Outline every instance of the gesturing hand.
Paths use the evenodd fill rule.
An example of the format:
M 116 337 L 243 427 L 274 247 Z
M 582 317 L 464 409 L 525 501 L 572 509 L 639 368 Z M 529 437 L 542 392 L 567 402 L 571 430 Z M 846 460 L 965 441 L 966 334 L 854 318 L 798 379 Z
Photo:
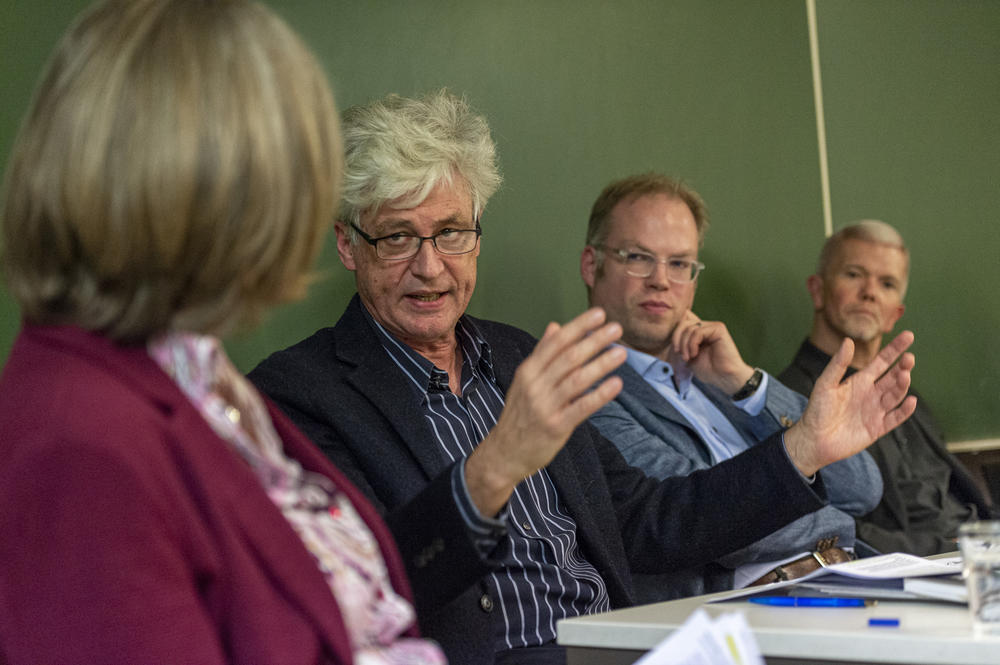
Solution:
M 789 456 L 800 472 L 808 476 L 829 464 L 857 453 L 907 419 L 916 408 L 916 397 L 904 397 L 908 389 L 915 360 L 912 354 L 903 352 L 913 343 L 913 333 L 904 330 L 864 368 L 846 380 L 841 381 L 854 353 L 853 341 L 846 338 L 817 381 L 801 420 L 785 433 L 785 443 Z
M 717 387 L 730 395 L 736 392 L 744 385 L 754 372 L 753 368 L 743 360 L 736 345 L 724 323 L 717 321 L 702 321 L 689 309 L 677 325 L 671 337 L 671 355 L 683 360 L 699 380 Z
M 521 364 L 505 397 L 505 406 L 495 427 L 466 461 L 466 479 L 471 498 L 484 515 L 495 515 L 508 499 L 517 483 L 549 463 L 578 425 L 618 394 L 623 384 L 618 377 L 609 377 L 595 387 L 595 383 L 625 361 L 626 353 L 622 347 L 606 348 L 620 337 L 622 330 L 617 323 L 606 324 L 604 311 L 596 308 L 587 311 L 563 326 L 551 322 L 535 349 Z

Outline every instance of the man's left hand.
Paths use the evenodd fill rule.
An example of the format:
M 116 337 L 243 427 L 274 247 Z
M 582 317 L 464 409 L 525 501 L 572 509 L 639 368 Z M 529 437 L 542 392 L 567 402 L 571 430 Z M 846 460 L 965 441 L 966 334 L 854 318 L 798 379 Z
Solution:
M 913 355 L 905 352 L 915 339 L 910 331 L 903 331 L 864 368 L 842 381 L 854 352 L 854 344 L 850 338 L 844 338 L 840 349 L 817 380 L 802 418 L 785 432 L 784 440 L 790 459 L 804 476 L 809 476 L 829 464 L 857 453 L 906 420 L 916 409 L 916 397 L 907 394 L 915 361 Z

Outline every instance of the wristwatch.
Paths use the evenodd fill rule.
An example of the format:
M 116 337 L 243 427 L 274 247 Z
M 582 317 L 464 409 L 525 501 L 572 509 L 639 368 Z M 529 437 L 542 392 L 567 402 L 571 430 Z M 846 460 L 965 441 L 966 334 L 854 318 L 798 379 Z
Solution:
M 759 387 L 763 379 L 763 371 L 759 368 L 754 368 L 753 374 L 747 381 L 732 397 L 732 401 L 740 401 L 748 398 L 754 394 Z

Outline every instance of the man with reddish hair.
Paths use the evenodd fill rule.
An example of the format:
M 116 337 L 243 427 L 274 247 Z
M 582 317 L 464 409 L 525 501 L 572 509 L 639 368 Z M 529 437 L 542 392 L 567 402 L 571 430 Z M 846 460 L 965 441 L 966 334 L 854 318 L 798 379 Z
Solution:
M 624 383 L 622 393 L 590 419 L 621 452 L 629 464 L 656 478 L 685 476 L 739 456 L 801 417 L 806 399 L 744 361 L 724 322 L 703 320 L 692 311 L 698 277 L 704 265 L 697 258 L 709 217 L 699 194 L 680 181 L 655 173 L 626 177 L 607 186 L 595 202 L 588 227 L 587 244 L 581 255 L 581 271 L 591 305 L 602 307 L 623 329 L 621 341 L 629 356 L 617 373 Z M 822 564 L 849 560 L 855 543 L 854 517 L 874 508 L 880 498 L 881 483 L 876 465 L 864 451 L 823 469 L 820 473 L 829 492 L 831 503 L 721 558 L 702 560 L 693 566 L 637 579 L 637 598 L 645 603 L 804 576 Z

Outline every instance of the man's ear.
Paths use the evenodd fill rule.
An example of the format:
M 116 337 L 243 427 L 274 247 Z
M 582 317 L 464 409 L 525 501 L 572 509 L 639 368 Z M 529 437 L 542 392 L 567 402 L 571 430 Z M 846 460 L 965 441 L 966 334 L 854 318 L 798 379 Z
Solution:
M 905 312 L 905 307 L 901 302 L 896 308 L 893 316 L 886 323 L 886 327 L 882 331 L 883 333 L 887 333 L 891 332 L 895 325 Z
M 355 246 L 351 244 L 346 227 L 343 223 L 338 221 L 334 225 L 337 241 L 337 248 L 339 257 L 344 266 L 349 270 L 353 271 L 356 269 L 356 265 L 353 253 Z
M 597 263 L 596 249 L 591 246 L 586 246 L 581 253 L 580 262 L 580 272 L 582 280 L 588 288 L 593 288 L 596 279 Z
M 809 291 L 813 304 L 814 311 L 819 311 L 823 309 L 823 278 L 818 275 L 814 274 L 808 277 L 806 281 L 807 289 Z

